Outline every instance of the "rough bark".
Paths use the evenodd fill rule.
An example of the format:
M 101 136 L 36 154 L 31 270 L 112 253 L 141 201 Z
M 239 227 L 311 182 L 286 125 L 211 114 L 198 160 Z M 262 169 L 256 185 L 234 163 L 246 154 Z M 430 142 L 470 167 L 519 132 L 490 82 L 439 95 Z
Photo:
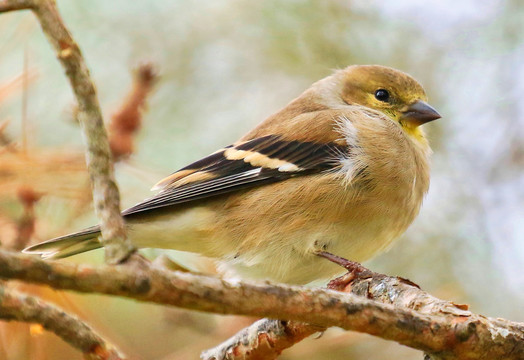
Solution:
M 188 273 L 165 271 L 143 263 L 141 267 L 124 265 L 118 267 L 78 265 L 62 262 L 49 262 L 25 255 L 0 251 L 0 277 L 48 285 L 54 288 L 127 297 L 138 300 L 221 314 L 235 314 L 298 321 L 325 328 L 334 326 L 370 334 L 436 355 L 443 359 L 524 359 L 524 325 L 506 320 L 489 318 L 464 310 L 463 306 L 437 299 L 416 287 L 396 278 L 383 275 L 355 281 L 350 288 L 365 296 L 331 290 L 266 283 L 239 282 Z

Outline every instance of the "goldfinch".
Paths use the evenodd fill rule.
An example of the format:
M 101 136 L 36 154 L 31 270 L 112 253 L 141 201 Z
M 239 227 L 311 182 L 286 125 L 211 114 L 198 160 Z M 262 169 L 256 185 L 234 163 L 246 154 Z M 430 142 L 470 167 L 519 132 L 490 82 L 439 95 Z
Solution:
M 418 213 L 429 184 L 429 158 L 431 151 L 420 125 L 439 118 L 439 113 L 428 104 L 424 89 L 416 80 L 401 71 L 378 65 L 354 65 L 338 71 L 316 83 L 281 110 L 265 120 L 236 142 L 177 171 L 156 184 L 157 194 L 123 212 L 129 238 L 137 247 L 172 249 L 193 252 L 219 259 L 241 277 L 269 279 L 285 283 L 304 284 L 338 275 L 342 268 L 318 256 L 318 252 L 328 252 L 360 263 L 385 249 L 408 228 Z M 47 241 L 25 249 L 26 253 L 36 253 L 45 258 L 62 258 L 101 247 L 99 226 L 94 226 L 79 232 Z

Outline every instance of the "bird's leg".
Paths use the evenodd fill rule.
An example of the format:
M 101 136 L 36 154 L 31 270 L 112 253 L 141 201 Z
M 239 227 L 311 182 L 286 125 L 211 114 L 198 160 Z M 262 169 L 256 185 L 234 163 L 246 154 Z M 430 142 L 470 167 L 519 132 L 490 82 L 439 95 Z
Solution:
M 338 265 L 339 265 L 347 270 L 352 273 L 358 274 L 367 273 L 371 274 L 373 272 L 366 268 L 359 263 L 344 258 L 325 251 L 320 251 L 315 254 L 318 256 L 323 257 Z
M 325 251 L 318 251 L 316 255 L 327 259 L 338 265 L 343 267 L 349 271 L 345 274 L 332 280 L 328 284 L 328 288 L 331 289 L 340 291 L 344 289 L 353 282 L 358 279 L 365 279 L 381 277 L 385 277 L 385 275 L 374 272 L 366 268 L 357 262 L 351 261 L 341 257 Z M 396 276 L 398 280 L 408 285 L 416 287 L 420 289 L 419 285 L 405 278 Z
M 350 284 L 357 279 L 365 279 L 370 278 L 377 274 L 366 268 L 359 263 L 352 261 L 346 259 L 325 251 L 319 251 L 315 255 L 325 258 L 342 267 L 349 271 L 347 273 L 341 276 L 332 280 L 328 284 L 328 288 L 335 290 L 343 290 L 346 286 Z

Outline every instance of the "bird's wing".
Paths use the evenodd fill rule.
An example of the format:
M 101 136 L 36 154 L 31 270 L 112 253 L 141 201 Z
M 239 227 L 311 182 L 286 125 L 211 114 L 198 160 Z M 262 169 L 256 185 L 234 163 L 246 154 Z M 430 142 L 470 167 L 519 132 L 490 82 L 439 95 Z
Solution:
M 292 140 L 286 140 L 276 135 L 268 135 L 229 146 L 214 153 L 183 168 L 160 181 L 153 189 L 162 189 L 158 194 L 124 211 L 122 215 L 129 215 L 218 195 L 287 179 L 291 177 L 305 175 L 333 169 L 339 166 L 342 154 L 347 154 L 347 147 L 334 142 L 326 143 L 305 142 Z

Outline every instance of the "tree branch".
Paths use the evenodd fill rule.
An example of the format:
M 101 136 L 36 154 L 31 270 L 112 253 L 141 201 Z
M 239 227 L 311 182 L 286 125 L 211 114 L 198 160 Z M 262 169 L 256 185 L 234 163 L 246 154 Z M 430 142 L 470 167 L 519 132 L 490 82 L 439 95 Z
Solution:
M 226 359 L 230 360 L 273 359 L 277 358 L 281 352 L 315 333 L 325 331 L 326 328 L 295 321 L 281 321 L 269 319 L 262 319 L 242 330 L 221 344 L 202 353 L 200 357 L 204 360 L 213 360 Z M 403 279 L 383 275 L 371 272 L 371 277 L 363 279 L 357 279 L 340 290 L 389 304 L 419 311 L 424 314 L 441 313 L 448 313 L 458 316 L 470 317 L 471 313 L 467 311 L 467 306 L 440 300 L 422 291 L 418 287 Z M 347 277 L 351 278 L 353 274 L 347 274 L 343 277 L 336 280 L 341 283 L 345 282 L 343 278 Z
M 33 1 L 29 0 L 0 0 L 0 13 L 4 12 L 20 10 L 31 9 L 34 5 Z
M 281 352 L 315 333 L 325 331 L 325 327 L 316 326 L 301 322 L 291 321 L 285 321 L 269 319 L 262 319 L 245 328 L 226 341 L 214 348 L 202 352 L 201 359 L 206 360 L 248 360 L 263 359 L 268 360 L 277 358 Z
M 109 344 L 79 319 L 66 313 L 62 310 L 54 306 L 34 297 L 21 294 L 4 286 L 0 286 L 0 319 L 11 321 L 17 321 L 41 324 L 44 328 L 54 333 L 74 347 L 83 352 L 86 359 L 95 360 L 116 360 L 123 359 L 118 353 L 114 346 Z
M 454 304 L 437 299 L 415 287 L 402 283 L 400 279 L 381 276 L 368 284 L 361 280 L 354 283 L 353 288 L 360 287 L 367 297 L 329 290 L 264 283 L 239 282 L 181 272 L 167 272 L 146 264 L 141 268 L 126 266 L 113 267 L 109 266 L 94 267 L 86 265 L 76 265 L 63 262 L 49 262 L 25 255 L 0 251 L 0 277 L 50 285 L 54 288 L 121 296 L 144 301 L 221 314 L 237 314 L 299 321 L 322 327 L 336 326 L 349 330 L 364 332 L 433 354 L 437 354 L 443 359 L 490 359 L 503 358 L 509 360 L 524 359 L 524 324 L 514 323 L 506 320 L 487 318 L 462 309 Z
M 78 113 L 77 117 L 83 130 L 83 136 L 87 145 L 86 160 L 93 190 L 93 197 L 95 209 L 100 222 L 107 263 L 115 264 L 126 260 L 136 249 L 126 237 L 123 219 L 120 214 L 120 199 L 119 192 L 114 179 L 113 169 L 107 135 L 95 88 L 80 50 L 61 18 L 54 0 L 0 0 L 0 12 L 30 8 L 36 16 L 44 33 L 57 54 L 58 59 L 62 65 L 69 80 L 78 104 Z

